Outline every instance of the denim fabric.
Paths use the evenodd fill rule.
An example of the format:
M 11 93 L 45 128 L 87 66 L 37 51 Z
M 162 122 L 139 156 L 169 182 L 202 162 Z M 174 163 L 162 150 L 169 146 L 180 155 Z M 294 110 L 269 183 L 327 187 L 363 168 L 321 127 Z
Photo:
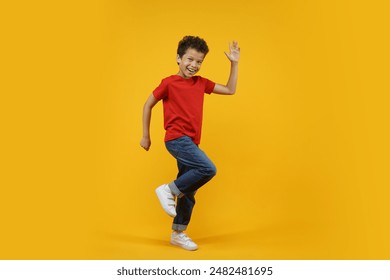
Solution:
M 173 157 L 177 160 L 178 171 L 177 179 L 168 184 L 171 190 L 177 197 L 177 203 L 176 210 L 177 214 L 174 219 L 172 229 L 177 230 L 185 230 L 190 221 L 193 208 L 195 204 L 195 194 L 197 190 L 216 175 L 216 167 L 203 151 L 195 144 L 193 142 L 190 137 L 184 136 L 165 143 L 167 149 Z

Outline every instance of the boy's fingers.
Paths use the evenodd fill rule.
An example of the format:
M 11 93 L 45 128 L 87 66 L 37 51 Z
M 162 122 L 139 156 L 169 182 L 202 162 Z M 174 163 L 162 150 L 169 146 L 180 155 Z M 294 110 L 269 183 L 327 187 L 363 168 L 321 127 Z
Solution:
M 231 41 L 233 42 L 229 42 L 229 48 L 231 52 L 235 51 L 236 50 L 240 50 L 240 48 L 237 41 Z
M 230 54 L 229 54 L 226 52 L 224 52 L 228 59 L 231 60 L 231 56 L 229 55 L 234 54 L 238 51 L 240 51 L 240 46 L 239 48 L 238 42 L 233 40 L 232 42 L 229 42 L 229 46 Z

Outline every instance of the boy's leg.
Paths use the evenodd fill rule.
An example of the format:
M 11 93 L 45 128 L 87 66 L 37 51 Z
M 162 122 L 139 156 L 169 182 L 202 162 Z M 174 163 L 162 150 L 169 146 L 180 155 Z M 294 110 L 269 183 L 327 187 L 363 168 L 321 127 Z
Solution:
M 182 231 L 186 230 L 191 218 L 193 208 L 195 204 L 195 192 L 192 193 L 188 194 L 187 194 L 180 198 L 177 198 L 176 212 L 177 214 L 173 220 L 172 229 L 178 231 Z
M 195 196 L 196 190 L 195 192 L 189 193 L 181 197 L 178 197 L 176 203 L 176 213 L 180 213 L 175 218 L 173 222 L 172 229 L 176 231 L 184 231 L 189 223 L 191 218 L 193 208 L 195 204 Z M 190 170 L 191 169 L 187 166 L 178 161 L 177 162 L 178 171 L 177 178 L 178 178 Z
M 170 183 L 169 186 L 174 193 L 178 196 L 177 201 L 176 212 L 177 214 L 173 222 L 172 229 L 175 230 L 182 231 L 186 229 L 190 221 L 193 208 L 195 204 L 195 192 L 198 189 L 210 180 L 216 174 L 216 168 L 209 158 L 192 141 L 189 137 L 180 137 L 182 138 L 167 142 L 166 145 L 169 152 L 176 158 L 179 170 L 176 181 Z
M 185 166 L 186 171 L 181 173 L 179 167 L 179 177 L 174 181 L 168 184 L 173 193 L 180 198 L 184 195 L 192 193 L 202 186 L 214 177 L 216 173 L 216 167 L 203 151 L 195 144 L 192 141 L 189 137 L 185 136 L 165 143 L 168 150 L 176 159 L 179 166 Z

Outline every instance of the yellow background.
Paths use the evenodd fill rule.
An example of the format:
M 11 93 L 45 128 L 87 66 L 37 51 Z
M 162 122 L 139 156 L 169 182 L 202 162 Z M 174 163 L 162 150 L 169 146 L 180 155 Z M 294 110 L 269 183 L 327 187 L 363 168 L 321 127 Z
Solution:
M 0 7 L 1 49 L 1 94 L 0 259 L 390 259 L 389 100 L 389 6 L 386 1 L 324 1 L 147 1 L 96 1 L 43 1 L 1 2 Z M 218 175 L 197 194 L 197 204 L 188 233 L 201 246 L 197 252 L 188 252 L 168 245 L 171 221 L 160 208 L 153 190 L 159 185 L 170 181 L 176 176 L 176 164 L 163 145 L 162 107 L 159 103 L 152 112 L 152 147 L 149 153 L 140 148 L 142 105 L 163 77 L 176 73 L 175 51 L 179 40 L 189 34 L 204 37 L 211 49 L 199 74 L 219 83 L 227 82 L 229 64 L 224 54 L 231 40 L 238 40 L 242 51 L 237 94 L 231 97 L 212 95 L 206 97 L 201 148 L 213 159 L 218 169 Z

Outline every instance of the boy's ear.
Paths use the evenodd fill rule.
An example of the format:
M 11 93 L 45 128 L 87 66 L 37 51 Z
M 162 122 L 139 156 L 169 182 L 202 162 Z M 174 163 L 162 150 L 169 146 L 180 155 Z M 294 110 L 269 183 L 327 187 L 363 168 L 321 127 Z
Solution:
M 177 55 L 177 59 L 176 57 L 177 63 L 178 65 L 181 61 L 181 59 L 178 53 Z

